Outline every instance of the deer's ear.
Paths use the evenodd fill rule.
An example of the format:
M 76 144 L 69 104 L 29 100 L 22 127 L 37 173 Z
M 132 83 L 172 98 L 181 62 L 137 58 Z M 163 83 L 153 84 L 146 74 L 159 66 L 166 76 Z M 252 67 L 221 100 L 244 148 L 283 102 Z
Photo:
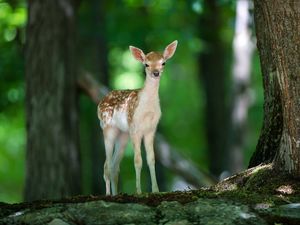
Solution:
M 165 48 L 163 55 L 165 59 L 166 60 L 167 60 L 173 56 L 175 52 L 177 45 L 178 41 L 176 40 L 174 41 Z
M 129 46 L 131 52 L 135 59 L 141 62 L 144 62 L 145 58 L 145 55 L 142 50 L 133 46 Z

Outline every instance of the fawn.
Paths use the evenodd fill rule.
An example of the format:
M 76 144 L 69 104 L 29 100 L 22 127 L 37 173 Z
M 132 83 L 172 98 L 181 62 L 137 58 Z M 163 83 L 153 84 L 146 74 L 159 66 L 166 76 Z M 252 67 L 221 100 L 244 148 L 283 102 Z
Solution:
M 112 190 L 112 195 L 116 195 L 117 191 L 119 171 L 119 166 L 123 156 L 124 150 L 130 137 L 132 141 L 134 149 L 134 162 L 136 177 L 136 190 L 139 195 L 141 192 L 140 178 L 142 165 L 141 151 L 140 147 L 143 138 L 145 147 L 148 165 L 150 172 L 152 188 L 152 192 L 159 192 L 156 179 L 155 166 L 155 159 L 153 145 L 154 137 L 157 125 L 161 116 L 161 112 L 159 100 L 159 84 L 161 75 L 166 61 L 172 57 L 175 52 L 177 45 L 177 41 L 174 41 L 165 48 L 163 54 L 156 52 L 151 52 L 145 55 L 141 49 L 131 46 L 129 47 L 134 58 L 144 64 L 145 68 L 146 76 L 144 87 L 140 89 L 130 90 L 115 90 L 106 95 L 102 101 L 98 104 L 98 117 L 103 131 L 106 154 L 106 160 L 104 166 L 104 178 L 106 185 L 106 195 L 110 195 Z M 115 142 L 118 143 L 114 150 Z

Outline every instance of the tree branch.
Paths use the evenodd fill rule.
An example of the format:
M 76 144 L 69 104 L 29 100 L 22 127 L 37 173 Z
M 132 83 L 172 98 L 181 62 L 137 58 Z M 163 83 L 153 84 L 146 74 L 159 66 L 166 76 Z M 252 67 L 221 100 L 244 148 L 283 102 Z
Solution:
M 192 185 L 197 188 L 203 187 L 203 186 L 207 187 L 212 185 L 216 183 L 216 180 L 212 176 L 207 173 L 203 171 L 199 170 L 195 164 L 190 160 L 181 155 L 179 151 L 172 147 L 165 139 L 161 134 L 157 133 L 155 141 L 156 151 L 155 150 L 157 160 L 166 168 L 178 175 L 182 178 L 188 183 Z
M 78 88 L 79 86 L 80 90 L 90 97 L 95 104 L 98 104 L 101 99 L 109 92 L 109 89 L 105 86 L 101 84 L 96 80 L 94 78 L 89 72 L 85 71 L 83 71 L 77 80 Z
M 185 158 L 167 142 L 161 134 L 157 133 L 155 142 L 156 150 L 156 159 L 166 168 L 178 175 L 182 178 L 187 182 L 197 188 L 205 186 L 207 187 L 212 185 L 216 183 L 215 179 L 204 171 L 199 170 L 192 161 Z M 82 91 L 90 97 L 94 103 L 98 104 L 101 99 L 109 92 L 108 88 L 98 82 L 90 73 L 86 71 L 82 71 L 77 81 L 77 83 L 81 91 Z

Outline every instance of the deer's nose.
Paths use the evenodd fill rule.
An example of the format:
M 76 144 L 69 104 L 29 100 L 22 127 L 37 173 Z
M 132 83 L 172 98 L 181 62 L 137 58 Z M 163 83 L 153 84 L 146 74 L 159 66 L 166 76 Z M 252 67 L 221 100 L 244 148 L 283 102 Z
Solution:
M 153 74 L 156 78 L 157 77 L 159 76 L 159 71 L 154 71 Z

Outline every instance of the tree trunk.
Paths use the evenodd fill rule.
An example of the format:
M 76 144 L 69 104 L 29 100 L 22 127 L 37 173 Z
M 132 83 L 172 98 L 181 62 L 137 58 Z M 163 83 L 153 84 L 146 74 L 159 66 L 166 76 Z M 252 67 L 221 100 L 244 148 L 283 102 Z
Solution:
M 96 58 L 93 65 L 98 65 L 98 68 L 96 68 L 96 74 L 99 74 L 100 82 L 106 86 L 109 86 L 109 71 L 108 52 L 106 36 L 105 37 L 106 31 L 105 21 L 106 15 L 106 11 L 105 7 L 106 5 L 105 1 L 93 0 L 91 6 L 92 4 L 93 11 L 92 16 L 95 22 L 95 26 L 98 31 L 95 34 L 94 38 Z M 105 160 L 105 155 L 104 140 L 100 126 L 98 118 L 94 117 L 95 121 L 92 126 L 93 134 L 90 136 L 94 139 L 91 150 L 92 160 L 92 193 L 97 194 L 105 194 L 105 183 L 103 177 L 104 172 L 103 167 Z M 93 110 L 93 115 L 95 112 Z
M 273 48 L 270 39 L 270 35 L 272 35 L 268 29 L 264 30 L 266 25 L 266 21 L 261 20 L 267 19 L 262 14 L 264 9 L 262 8 L 260 2 L 259 4 L 255 3 L 255 20 L 257 40 L 257 46 L 259 51 L 260 57 L 261 66 L 263 77 L 264 99 L 264 112 L 263 125 L 256 149 L 250 160 L 249 164 L 249 168 L 256 166 L 262 163 L 267 163 L 272 162 L 275 156 L 275 153 L 279 150 L 280 140 L 282 132 L 283 121 L 282 120 L 282 106 L 280 100 L 280 93 L 278 80 L 274 72 L 274 68 L 276 68 L 276 62 L 273 57 L 273 53 L 268 50 Z
M 27 28 L 26 57 L 26 114 L 27 141 L 25 201 L 46 198 L 60 198 L 64 196 L 79 194 L 81 189 L 80 161 L 79 157 L 78 136 L 78 118 L 75 58 L 74 46 L 75 42 L 74 38 L 75 4 L 75 0 L 45 0 L 41 1 L 35 0 L 28 0 L 29 15 Z
M 300 2 L 292 0 L 276 0 L 278 1 L 267 0 L 263 1 L 255 0 L 255 21 L 257 33 L 258 45 L 261 61 L 265 92 L 265 101 L 264 126 L 257 149 L 261 155 L 266 152 L 271 156 L 270 161 L 275 157 L 274 164 L 275 168 L 284 170 L 297 177 L 300 177 L 300 101 L 300 50 L 300 27 L 299 23 L 300 19 Z
M 81 22 L 79 28 L 80 35 L 78 48 L 81 53 L 79 57 L 80 57 L 81 66 L 85 69 L 92 72 L 91 74 L 104 85 L 109 86 L 109 78 L 108 51 L 107 47 L 105 19 L 106 17 L 106 2 L 97 0 L 85 1 L 79 17 Z M 99 120 L 96 115 L 94 105 L 89 100 L 85 99 L 86 101 L 83 100 L 81 106 L 85 107 L 85 108 L 80 117 L 82 120 L 84 125 L 81 130 L 86 138 L 82 146 L 82 168 L 86 176 L 84 182 L 90 188 L 84 192 L 86 193 L 97 194 L 105 194 L 105 185 L 103 177 L 103 167 L 105 159 L 105 151 L 102 131 L 99 124 Z M 88 120 L 88 123 L 84 123 Z
M 206 98 L 205 116 L 208 151 L 210 165 L 209 166 L 210 172 L 218 178 L 222 172 L 229 170 L 230 161 L 228 157 L 229 153 L 228 143 L 228 128 L 230 117 L 227 102 L 227 95 L 226 84 L 229 79 L 225 64 L 226 54 L 225 44 L 221 32 L 223 24 L 223 20 L 221 16 L 220 9 L 215 0 L 211 1 L 207 0 L 203 2 L 205 9 L 202 11 L 206 12 L 200 18 L 200 27 L 209 27 L 201 30 L 200 38 L 204 41 L 205 49 L 201 54 L 199 60 L 201 78 L 203 82 L 204 86 L 203 86 Z

